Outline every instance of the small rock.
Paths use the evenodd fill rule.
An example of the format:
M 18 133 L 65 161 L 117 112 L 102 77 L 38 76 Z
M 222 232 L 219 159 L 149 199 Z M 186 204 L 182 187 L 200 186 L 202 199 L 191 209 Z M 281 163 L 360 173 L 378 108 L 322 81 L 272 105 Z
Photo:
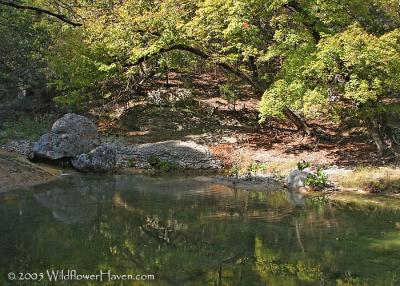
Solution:
M 233 137 L 229 137 L 225 136 L 221 138 L 223 139 L 222 140 L 230 144 L 234 144 L 237 143 L 237 139 Z
M 148 95 L 147 99 L 150 104 L 153 104 L 159 106 L 168 106 L 178 102 L 188 100 L 192 98 L 193 96 L 192 92 L 190 90 L 182 88 L 168 88 L 170 89 L 163 88 L 159 88 L 161 89 L 154 90 L 149 92 Z
M 86 154 L 82 154 L 72 159 L 71 162 L 73 167 L 80 171 L 89 172 L 105 172 L 110 171 L 114 169 L 116 165 L 116 154 L 115 150 L 107 146 L 100 146 Z
M 306 190 L 306 181 L 307 177 L 310 173 L 304 170 L 303 171 L 299 170 L 293 170 L 289 175 L 286 181 L 288 189 L 292 191 L 299 191 Z
M 21 139 L 23 140 L 14 140 L 6 143 L 1 146 L 1 150 L 2 149 L 8 152 L 13 152 L 27 157 L 29 158 L 33 155 L 31 155 L 33 147 L 33 142 L 30 141 L 25 139 Z

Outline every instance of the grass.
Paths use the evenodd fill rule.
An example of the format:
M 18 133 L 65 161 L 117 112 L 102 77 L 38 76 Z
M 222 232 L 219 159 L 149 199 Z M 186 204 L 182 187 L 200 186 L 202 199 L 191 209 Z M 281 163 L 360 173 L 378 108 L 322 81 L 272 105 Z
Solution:
M 0 143 L 4 143 L 10 140 L 26 139 L 31 140 L 36 140 L 44 133 L 48 131 L 51 127 L 54 117 L 50 115 L 41 116 L 29 117 L 18 120 L 10 120 L 5 122 L 1 124 L 0 129 Z
M 277 162 L 264 162 L 262 163 L 251 160 L 245 157 L 242 157 L 234 163 L 228 172 L 229 175 L 245 175 L 250 173 L 259 175 L 266 174 L 273 174 L 280 178 L 285 178 L 291 170 L 295 169 L 297 165 L 297 161 Z
M 359 167 L 351 173 L 341 176 L 337 180 L 337 182 L 341 187 L 355 189 L 361 189 L 366 190 L 372 192 L 400 192 L 400 169 L 395 168 L 383 167 Z
M 390 196 L 371 194 L 365 194 L 350 192 L 336 192 L 329 196 L 329 201 L 330 201 L 339 205 L 344 205 L 352 209 L 365 211 L 366 210 L 372 210 L 382 212 L 399 212 L 400 210 L 399 198 Z
M 244 175 L 249 173 L 258 174 L 263 174 L 267 173 L 268 169 L 268 165 L 265 163 L 252 162 L 248 164 L 244 164 L 240 166 L 235 165 L 230 168 L 229 173 L 231 175 Z

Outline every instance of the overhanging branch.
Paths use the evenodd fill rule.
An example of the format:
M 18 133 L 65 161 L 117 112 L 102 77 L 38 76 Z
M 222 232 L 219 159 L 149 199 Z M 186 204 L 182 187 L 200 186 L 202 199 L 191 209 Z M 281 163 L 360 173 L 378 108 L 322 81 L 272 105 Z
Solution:
M 189 52 L 200 57 L 205 60 L 211 60 L 212 56 L 201 49 L 200 48 L 187 45 L 183 44 L 175 44 L 170 46 L 161 48 L 153 52 L 144 55 L 138 58 L 135 62 L 124 65 L 124 67 L 129 67 L 136 66 L 149 59 L 160 54 L 171 51 L 175 50 L 179 50 Z M 245 81 L 257 90 L 258 86 L 250 76 L 229 64 L 225 62 L 216 62 L 216 66 L 217 65 L 230 72 Z
M 28 6 L 18 4 L 11 2 L 6 1 L 2 1 L 0 0 L 0 5 L 3 5 L 11 7 L 18 9 L 35 11 L 36 12 L 41 14 L 42 13 L 58 19 L 66 23 L 75 27 L 79 26 L 83 26 L 82 25 L 81 23 L 77 23 L 70 20 L 64 15 L 55 13 L 38 7 Z
M 136 66 L 153 57 L 163 53 L 171 51 L 176 50 L 186 51 L 196 55 L 205 60 L 210 60 L 212 59 L 211 55 L 199 48 L 183 44 L 175 44 L 170 46 L 161 48 L 155 51 L 146 54 L 142 56 L 137 59 L 132 63 L 125 64 L 124 67 L 129 67 Z M 257 84 L 250 76 L 238 69 L 225 62 L 217 62 L 216 64 L 221 67 L 228 71 L 250 84 L 257 94 L 262 94 L 263 91 L 260 85 Z M 287 107 L 284 107 L 284 113 L 287 118 L 295 124 L 299 131 L 303 131 L 306 135 L 311 135 L 314 133 L 313 129 L 300 117 Z

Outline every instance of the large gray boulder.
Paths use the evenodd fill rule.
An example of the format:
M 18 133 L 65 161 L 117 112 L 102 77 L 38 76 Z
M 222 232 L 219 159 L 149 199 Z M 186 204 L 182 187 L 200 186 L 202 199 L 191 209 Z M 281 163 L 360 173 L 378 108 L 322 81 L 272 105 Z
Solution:
M 89 119 L 87 117 L 75 114 L 70 113 L 63 116 L 63 117 L 54 122 L 51 131 L 57 134 L 73 134 L 78 135 L 89 138 L 97 138 L 98 134 L 96 125 Z
M 294 191 L 302 191 L 307 190 L 306 181 L 307 177 L 310 173 L 304 170 L 293 170 L 289 175 L 286 181 L 287 186 L 289 190 Z
M 51 132 L 42 135 L 33 147 L 33 157 L 50 159 L 71 158 L 83 153 L 87 153 L 98 145 L 98 135 L 96 125 L 86 117 L 74 114 L 66 114 L 55 122 L 52 127 Z
M 106 146 L 99 146 L 93 150 L 88 153 L 82 154 L 72 159 L 71 163 L 74 168 L 80 171 L 87 172 L 105 172 L 110 171 L 114 169 L 116 165 L 116 154 L 115 150 L 110 147 Z
M 185 169 L 218 169 L 222 167 L 222 163 L 216 158 L 213 155 L 207 147 L 207 146 L 200 145 L 194 142 L 189 142 L 173 140 L 163 142 L 142 144 L 135 147 L 132 153 L 143 160 L 147 160 L 151 157 L 156 157 L 163 161 L 174 163 Z

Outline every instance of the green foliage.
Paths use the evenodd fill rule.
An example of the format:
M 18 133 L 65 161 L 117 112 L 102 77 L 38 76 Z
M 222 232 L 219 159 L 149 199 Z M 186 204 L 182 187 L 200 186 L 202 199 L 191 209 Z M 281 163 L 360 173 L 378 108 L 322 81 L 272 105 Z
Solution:
M 227 84 L 222 84 L 218 86 L 220 94 L 223 98 L 225 98 L 230 99 L 235 97 L 235 91 L 231 85 Z
M 37 140 L 39 137 L 50 129 L 53 121 L 54 121 L 54 116 L 50 115 L 46 115 L 42 116 L 36 116 L 32 118 L 25 118 L 18 120 L 14 120 L 6 121 L 0 125 L 0 142 L 4 142 L 8 140 L 15 140 L 22 139 Z
M 328 177 L 326 173 L 320 168 L 317 168 L 316 172 L 308 174 L 308 175 L 305 182 L 306 186 L 309 186 L 315 188 L 323 188 L 327 186 L 328 186 Z
M 321 167 L 317 167 L 317 168 L 315 172 L 311 172 L 308 174 L 305 182 L 306 186 L 312 187 L 315 188 L 323 188 L 329 185 L 328 177 Z M 309 168 L 313 167 L 311 162 L 307 162 L 303 160 L 303 161 L 297 163 L 297 169 L 301 171 L 303 171 L 308 168 Z
M 222 84 L 218 86 L 221 97 L 227 100 L 229 100 L 227 101 L 235 106 L 233 107 L 235 107 L 237 99 L 238 99 L 238 94 L 233 85 L 229 84 Z
M 150 165 L 157 170 L 163 173 L 173 172 L 178 171 L 181 169 L 179 165 L 173 162 L 162 160 L 157 156 L 151 155 L 147 160 Z
M 85 105 L 85 101 L 89 98 L 88 97 L 81 94 L 81 92 L 74 90 L 76 91 L 72 91 L 67 94 L 63 96 L 57 96 L 53 99 L 56 104 L 60 107 L 69 111 L 70 112 L 79 112 L 83 110 Z
M 281 116 L 284 108 L 289 107 L 308 117 L 326 116 L 336 120 L 349 114 L 364 119 L 375 113 L 379 107 L 400 92 L 398 76 L 400 72 L 400 20 L 397 0 L 310 0 L 291 1 L 273 0 L 199 0 L 103 1 L 93 3 L 83 0 L 77 0 L 67 4 L 57 1 L 26 0 L 20 2 L 62 13 L 80 21 L 84 26 L 75 29 L 62 22 L 29 12 L 0 6 L 0 14 L 5 20 L 0 27 L 0 33 L 4 39 L 0 44 L 0 81 L 7 90 L 28 87 L 34 83 L 56 90 L 57 96 L 55 100 L 58 105 L 69 110 L 87 107 L 88 103 L 135 91 L 130 82 L 136 83 L 150 70 L 154 72 L 179 71 L 192 71 L 199 66 L 210 67 L 218 63 L 232 66 L 237 78 L 253 84 L 257 89 L 266 88 L 260 103 L 261 121 L 270 116 Z M 220 87 L 221 94 L 234 104 L 238 96 L 236 86 L 232 87 L 233 80 L 228 78 L 228 82 Z M 188 49 L 168 50 L 178 44 L 194 48 L 204 54 L 200 57 Z
M 378 36 L 367 32 L 357 24 L 347 27 L 343 32 L 332 34 L 323 34 L 321 40 L 315 45 L 314 52 L 301 54 L 297 51 L 290 54 L 283 64 L 275 82 L 264 94 L 260 106 L 260 110 L 263 120 L 266 116 L 275 115 L 280 115 L 284 107 L 291 107 L 302 111 L 309 116 L 316 112 L 326 114 L 334 112 L 351 112 L 364 118 L 370 116 L 375 112 L 375 106 L 391 95 L 400 92 L 400 83 L 397 76 L 400 72 L 400 30 L 397 29 Z M 302 57 L 302 63 L 295 58 Z M 298 65 L 293 65 L 294 61 Z
M 35 15 L 27 11 L 20 11 L 0 5 L 0 33 L 1 37 L 0 46 L 0 99 L 13 99 L 17 94 L 23 90 L 28 90 L 37 92 L 46 87 L 46 58 L 42 55 L 50 44 L 49 31 L 48 27 L 45 22 Z
M 297 166 L 298 170 L 302 171 L 312 166 L 312 163 L 311 162 L 307 162 L 303 160 L 303 161 L 297 163 Z
M 240 173 L 240 168 L 238 166 L 234 165 L 235 166 L 232 166 L 229 170 L 228 174 L 231 176 L 238 176 Z
M 254 162 L 248 167 L 248 171 L 254 173 L 264 173 L 268 171 L 268 165 L 265 163 L 260 163 Z
M 57 105 L 70 111 L 80 111 L 85 108 L 85 103 L 92 99 L 91 94 L 95 92 L 97 98 L 101 98 L 104 96 L 101 89 L 99 89 L 103 80 L 114 75 L 115 65 L 106 65 L 100 61 L 104 57 L 95 49 L 89 48 L 84 41 L 84 37 L 80 31 L 68 30 L 60 32 L 48 53 L 49 67 L 49 85 L 55 88 L 59 94 L 54 100 Z
M 232 166 L 229 171 L 228 174 L 232 176 L 247 175 L 250 173 L 253 174 L 263 174 L 269 171 L 269 166 L 265 163 L 252 162 L 249 164 L 245 164 L 244 166 L 240 166 L 236 165 Z
M 400 70 L 400 30 L 396 30 L 379 37 L 368 33 L 363 29 L 357 25 L 353 25 L 347 30 L 334 36 L 324 37 L 318 45 L 318 51 L 316 54 L 316 60 L 309 68 L 310 78 L 315 80 L 317 75 L 321 81 L 318 84 L 330 87 L 332 95 L 340 96 L 342 100 L 350 100 L 352 104 L 359 106 L 367 102 L 376 102 L 390 92 L 395 92 L 400 91 L 400 85 L 396 75 Z

